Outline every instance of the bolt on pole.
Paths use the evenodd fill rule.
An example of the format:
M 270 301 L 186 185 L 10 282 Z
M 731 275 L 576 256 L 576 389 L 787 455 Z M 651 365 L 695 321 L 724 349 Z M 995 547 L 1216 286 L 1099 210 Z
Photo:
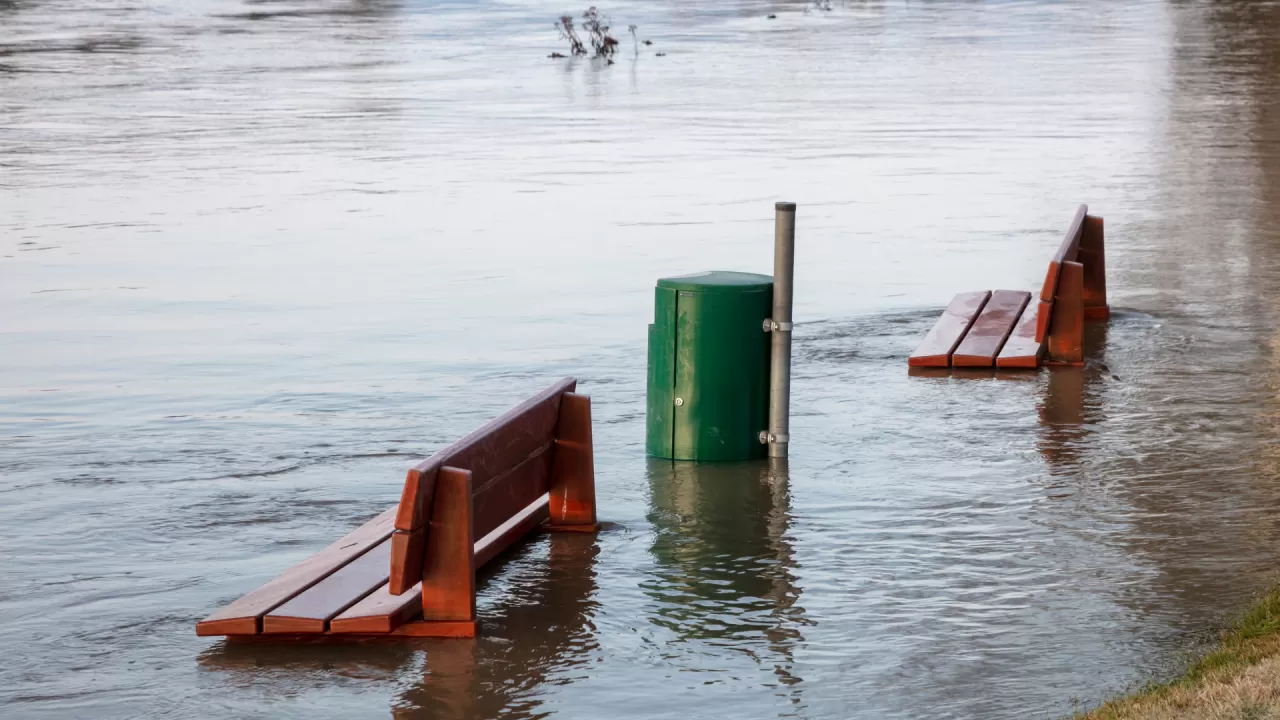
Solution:
M 775 206 L 774 282 L 771 333 L 771 362 L 769 404 L 768 454 L 772 458 L 784 458 L 788 457 L 789 431 L 789 409 L 792 327 L 792 318 L 796 203 L 779 201 Z

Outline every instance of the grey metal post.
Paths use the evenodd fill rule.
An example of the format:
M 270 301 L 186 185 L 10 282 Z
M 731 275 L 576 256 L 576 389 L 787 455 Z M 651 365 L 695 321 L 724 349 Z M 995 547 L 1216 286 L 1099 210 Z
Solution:
M 796 203 L 779 201 L 775 206 L 775 239 L 773 305 L 771 329 L 771 362 L 769 407 L 768 456 L 775 458 L 788 457 L 789 431 L 789 413 L 793 288 Z

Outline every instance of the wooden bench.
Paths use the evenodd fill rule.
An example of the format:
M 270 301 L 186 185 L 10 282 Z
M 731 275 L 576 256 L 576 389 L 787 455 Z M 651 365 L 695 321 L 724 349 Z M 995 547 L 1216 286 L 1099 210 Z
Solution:
M 575 393 L 576 380 L 568 377 L 410 469 L 398 504 L 274 579 L 196 624 L 197 635 L 268 639 L 391 637 L 473 637 L 476 633 L 475 572 L 534 530 L 591 532 L 596 530 L 593 451 L 589 397 Z
M 1109 318 L 1106 292 L 1103 218 L 1089 215 L 1087 205 L 1080 205 L 1060 246 L 1051 259 L 1038 298 L 1032 298 L 1029 292 L 1000 290 L 959 293 L 907 361 L 910 367 L 970 367 L 1037 368 L 1046 357 L 1050 364 L 1083 365 L 1083 322 Z

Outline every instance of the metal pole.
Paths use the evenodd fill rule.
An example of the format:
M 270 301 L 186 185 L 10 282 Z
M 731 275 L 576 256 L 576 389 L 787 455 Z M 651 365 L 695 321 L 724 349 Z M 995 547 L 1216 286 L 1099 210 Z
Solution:
M 788 457 L 789 431 L 789 410 L 793 290 L 796 203 L 780 202 L 775 205 L 775 237 L 773 298 L 769 408 L 768 455 L 774 458 Z

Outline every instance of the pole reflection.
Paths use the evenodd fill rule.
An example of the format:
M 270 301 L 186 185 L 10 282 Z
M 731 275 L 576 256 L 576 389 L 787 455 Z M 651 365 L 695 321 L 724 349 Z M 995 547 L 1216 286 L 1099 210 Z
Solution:
M 674 642 L 705 642 L 737 649 L 758 659 L 762 667 L 771 664 L 774 677 L 792 703 L 798 703 L 800 678 L 795 671 L 794 649 L 804 640 L 800 628 L 809 623 L 799 602 L 801 590 L 796 577 L 797 564 L 791 534 L 789 479 L 785 460 L 702 464 L 650 459 L 648 469 L 651 498 L 649 518 L 655 533 L 650 552 L 656 562 L 656 579 L 646 582 L 644 589 L 658 604 L 651 622 L 675 634 Z

